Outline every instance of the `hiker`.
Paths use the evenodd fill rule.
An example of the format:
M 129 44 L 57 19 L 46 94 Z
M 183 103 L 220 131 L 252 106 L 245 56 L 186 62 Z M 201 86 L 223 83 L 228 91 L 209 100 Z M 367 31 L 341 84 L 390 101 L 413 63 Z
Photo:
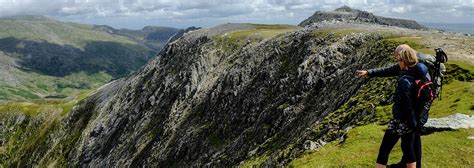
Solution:
M 416 119 L 413 105 L 414 103 L 414 90 L 415 88 L 414 79 L 419 79 L 425 77 L 429 80 L 428 68 L 423 64 L 418 62 L 416 51 L 404 43 L 395 49 L 395 58 L 398 64 L 383 68 L 367 70 L 358 70 L 357 72 L 360 77 L 380 77 L 399 76 L 396 92 L 394 96 L 394 104 L 392 109 L 393 119 L 389 122 L 389 126 L 384 135 L 379 151 L 376 167 L 383 167 L 387 164 L 389 153 L 400 137 L 402 140 L 401 147 L 402 145 L 403 157 L 401 163 L 406 163 L 406 168 L 407 167 L 421 167 L 421 140 L 420 135 L 416 128 L 417 126 L 417 119 Z M 405 165 L 398 165 L 402 167 L 405 167 Z

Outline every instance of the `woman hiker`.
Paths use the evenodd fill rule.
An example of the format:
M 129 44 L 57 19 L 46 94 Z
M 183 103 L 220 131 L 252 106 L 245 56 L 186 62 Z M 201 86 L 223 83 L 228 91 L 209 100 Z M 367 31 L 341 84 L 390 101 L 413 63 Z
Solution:
M 429 80 L 428 68 L 423 64 L 418 62 L 416 51 L 404 43 L 395 49 L 395 60 L 399 63 L 388 67 L 366 70 L 358 70 L 357 72 L 360 77 L 380 77 L 399 76 L 396 91 L 393 98 L 394 103 L 392 110 L 393 119 L 389 123 L 388 129 L 385 132 L 378 154 L 376 168 L 381 168 L 386 167 L 389 154 L 394 146 L 400 138 L 402 139 L 401 144 L 403 155 L 401 163 L 407 164 L 398 166 L 412 168 L 421 167 L 421 142 L 420 135 L 416 130 L 416 122 L 415 113 L 413 109 L 415 87 L 414 80 L 426 75 Z

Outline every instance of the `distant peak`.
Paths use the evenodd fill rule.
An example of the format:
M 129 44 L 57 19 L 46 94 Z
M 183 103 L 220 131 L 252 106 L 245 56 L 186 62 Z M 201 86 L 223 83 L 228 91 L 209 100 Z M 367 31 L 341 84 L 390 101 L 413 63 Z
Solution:
M 303 26 L 302 27 L 316 23 L 327 21 L 331 22 L 332 21 L 343 21 L 362 22 L 366 23 L 382 25 L 395 26 L 404 28 L 417 29 L 427 29 L 427 28 L 419 24 L 415 21 L 411 20 L 400 19 L 377 16 L 372 13 L 358 9 L 354 9 L 345 5 L 338 8 L 333 11 L 329 12 L 322 11 L 318 11 L 308 18 L 300 23 L 299 26 Z
M 360 10 L 350 8 L 350 7 L 345 5 L 343 6 L 338 8 L 333 11 L 346 12 L 357 12 Z

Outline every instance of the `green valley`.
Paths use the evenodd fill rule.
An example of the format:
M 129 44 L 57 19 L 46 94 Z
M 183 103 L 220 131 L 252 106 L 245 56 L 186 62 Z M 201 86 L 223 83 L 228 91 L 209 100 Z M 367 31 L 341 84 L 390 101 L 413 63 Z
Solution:
M 47 98 L 62 98 L 73 96 L 82 91 L 96 88 L 115 78 L 123 77 L 137 70 L 156 54 L 173 34 L 179 31 L 173 28 L 148 26 L 141 30 L 115 29 L 111 27 L 64 22 L 41 16 L 17 16 L 13 17 L 0 18 L 0 100 L 23 100 Z

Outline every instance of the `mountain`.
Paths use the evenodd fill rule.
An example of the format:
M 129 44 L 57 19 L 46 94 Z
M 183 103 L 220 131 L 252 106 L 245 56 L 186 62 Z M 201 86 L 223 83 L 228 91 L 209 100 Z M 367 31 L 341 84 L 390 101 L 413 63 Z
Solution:
M 109 26 L 105 25 L 94 25 L 94 29 L 97 29 L 111 34 L 128 37 L 148 47 L 152 49 L 156 52 L 157 52 L 165 45 L 169 38 L 179 31 L 179 29 L 168 27 L 147 26 L 141 29 L 142 30 L 119 29 L 115 29 Z
M 167 27 L 146 27 L 141 30 L 114 29 L 110 27 L 81 24 L 59 21 L 42 16 L 16 16 L 0 19 L 0 60 L 2 79 L 0 79 L 0 100 L 17 99 L 34 99 L 56 95 L 69 96 L 71 90 L 82 90 L 97 87 L 112 79 L 124 76 L 134 71 L 143 65 L 158 52 L 171 36 L 180 30 Z M 99 27 L 106 27 L 109 32 Z
M 371 13 L 357 9 L 353 9 L 347 6 L 343 6 L 332 11 L 328 12 L 322 11 L 317 11 L 311 16 L 305 20 L 300 23 L 299 26 L 305 26 L 324 21 L 329 21 L 333 20 L 342 21 L 354 21 L 361 22 L 378 24 L 382 25 L 395 26 L 404 28 L 415 29 L 427 29 L 426 27 L 419 24 L 415 21 L 411 20 L 400 19 L 377 16 Z
M 323 121 L 324 117 L 330 115 L 353 96 L 368 80 L 354 80 L 353 72 L 358 68 L 380 65 L 388 60 L 394 45 L 383 47 L 383 43 L 376 43 L 383 38 L 373 34 L 361 34 L 349 35 L 345 37 L 329 35 L 315 36 L 315 28 L 303 29 L 293 26 L 279 25 L 226 24 L 213 28 L 194 31 L 167 45 L 154 59 L 132 76 L 117 80 L 103 87 L 96 93 L 75 107 L 61 123 L 61 131 L 54 135 L 56 142 L 45 141 L 40 143 L 48 150 L 37 150 L 12 157 L 11 164 L 18 165 L 42 164 L 46 165 L 56 162 L 55 158 L 61 158 L 57 164 L 98 166 L 108 164 L 134 167 L 144 165 L 164 167 L 201 166 L 205 165 L 216 166 L 235 165 L 249 157 L 260 155 L 272 148 L 279 148 L 297 142 L 311 125 Z M 346 122 L 369 119 L 375 114 L 365 111 L 357 111 Z M 323 132 L 336 131 L 331 128 L 324 128 Z M 321 135 L 330 139 L 337 135 Z M 370 52 L 369 48 L 381 48 Z
M 190 31 L 171 41 L 152 60 L 132 74 L 106 84 L 79 101 L 74 107 L 67 107 L 70 111 L 61 111 L 62 105 L 39 109 L 32 112 L 31 108 L 39 106 L 24 103 L 21 109 L 0 104 L 0 109 L 7 112 L 0 113 L 2 142 L 0 160 L 7 167 L 37 166 L 42 167 L 106 167 L 110 166 L 133 167 L 228 167 L 236 166 L 249 167 L 280 167 L 320 149 L 328 143 L 330 147 L 335 143 L 342 144 L 337 149 L 344 154 L 344 141 L 354 134 L 347 134 L 354 127 L 363 128 L 377 124 L 387 124 L 390 117 L 391 94 L 395 89 L 396 78 L 357 78 L 354 70 L 385 66 L 393 63 L 393 50 L 397 45 L 406 43 L 421 52 L 432 53 L 434 47 L 446 45 L 445 50 L 456 60 L 473 60 L 463 55 L 465 50 L 472 50 L 474 38 L 444 35 L 434 31 L 417 30 L 362 23 L 329 23 L 318 26 L 301 27 L 289 25 L 238 24 L 224 24 L 215 27 Z M 439 104 L 435 104 L 430 116 L 472 110 L 472 87 L 474 71 L 471 66 L 447 65 L 448 71 L 445 80 L 451 83 L 444 87 L 447 94 Z M 471 140 L 453 135 L 439 138 L 423 144 L 437 149 L 456 144 L 449 152 L 436 151 L 443 154 L 429 154 L 423 157 L 432 159 L 435 163 L 445 162 L 442 158 L 448 157 L 463 165 L 469 165 L 460 154 L 470 156 Z M 360 150 L 347 151 L 353 157 L 341 161 L 354 160 L 354 154 L 374 154 Z M 383 136 L 382 127 L 371 128 L 370 135 Z M 462 99 L 458 99 L 451 95 L 462 95 Z M 444 141 L 448 138 L 459 141 Z

